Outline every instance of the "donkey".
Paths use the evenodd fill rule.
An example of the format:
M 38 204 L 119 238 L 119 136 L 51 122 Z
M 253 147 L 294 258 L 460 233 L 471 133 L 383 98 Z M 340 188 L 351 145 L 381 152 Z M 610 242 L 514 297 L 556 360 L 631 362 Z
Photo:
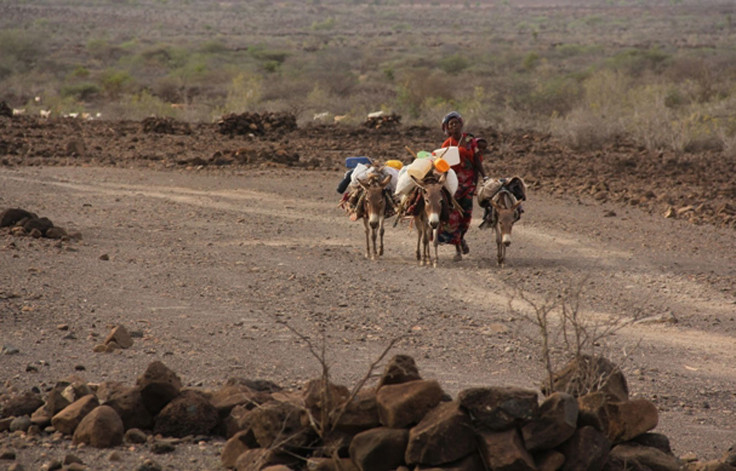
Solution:
M 448 204 L 444 199 L 444 195 L 443 186 L 446 178 L 446 174 L 442 174 L 437 180 L 421 181 L 411 177 L 419 188 L 418 190 L 422 196 L 416 209 L 413 220 L 418 233 L 416 253 L 416 257 L 420 266 L 432 264 L 436 269 L 438 258 L 438 236 L 441 219 L 443 204 Z M 429 245 L 431 240 L 434 247 L 434 258 L 432 259 Z
M 517 200 L 515 196 L 508 190 L 502 189 L 488 201 L 495 211 L 495 214 L 491 222 L 496 234 L 497 252 L 497 261 L 499 266 L 504 267 L 506 249 L 511 243 L 511 234 L 513 225 L 518 219 L 518 210 L 523 200 Z
M 379 256 L 382 256 L 384 252 L 384 245 L 383 241 L 384 233 L 384 221 L 388 196 L 384 190 L 391 180 L 391 175 L 387 175 L 381 179 L 373 177 L 357 181 L 364 191 L 362 199 L 362 216 L 365 229 L 366 241 L 366 250 L 365 257 L 374 260 Z M 379 244 L 377 247 L 377 239 L 379 239 Z

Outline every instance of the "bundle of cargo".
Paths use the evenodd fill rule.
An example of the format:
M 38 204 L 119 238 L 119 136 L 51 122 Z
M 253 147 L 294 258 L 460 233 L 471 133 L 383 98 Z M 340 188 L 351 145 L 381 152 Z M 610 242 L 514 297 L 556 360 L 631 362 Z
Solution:
M 383 164 L 373 163 L 369 157 L 359 156 L 361 157 L 347 157 L 346 162 L 347 172 L 336 190 L 343 195 L 339 206 L 344 209 L 352 220 L 356 220 L 362 217 L 363 205 L 363 199 L 365 195 L 365 187 L 379 181 L 384 182 L 388 177 L 388 181 L 385 185 L 386 205 L 384 217 L 390 217 L 396 214 L 397 207 L 394 197 L 398 180 L 399 170 L 403 165 L 400 161 L 391 160 Z
M 418 152 L 414 161 L 402 169 L 399 173 L 395 193 L 397 196 L 401 197 L 402 201 L 417 188 L 417 183 L 423 182 L 425 178 L 431 177 L 436 178 L 441 174 L 446 174 L 445 187 L 452 196 L 457 191 L 458 183 L 458 179 L 455 172 L 451 167 L 459 163 L 459 153 L 457 147 L 447 147 L 449 148 L 438 149 L 432 152 L 422 151 Z

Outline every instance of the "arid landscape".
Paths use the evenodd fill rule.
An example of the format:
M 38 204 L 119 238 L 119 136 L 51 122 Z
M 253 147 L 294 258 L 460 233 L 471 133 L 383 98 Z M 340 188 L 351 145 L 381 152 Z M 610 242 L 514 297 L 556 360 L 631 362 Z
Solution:
M 335 188 L 343 173 L 344 156 L 362 154 L 410 161 L 401 144 L 420 150 L 441 139 L 438 129 L 422 128 L 383 130 L 326 126 L 273 132 L 258 138 L 222 135 L 215 124 L 191 126 L 191 132 L 177 132 L 185 123 L 168 122 L 171 134 L 150 131 L 146 123 L 1 118 L 4 154 L 0 202 L 3 208 L 23 208 L 48 218 L 81 240 L 62 241 L 19 235 L 5 228 L 2 234 L 2 344 L 19 353 L 3 355 L 4 394 L 36 387 L 42 390 L 73 374 L 93 383 L 117 380 L 131 385 L 156 358 L 177 372 L 190 388 L 216 388 L 232 377 L 268 379 L 288 388 L 320 375 L 319 363 L 282 321 L 318 342 L 322 328 L 334 379 L 348 385 L 358 380 L 389 342 L 401 337 L 393 352 L 414 355 L 423 375 L 439 380 L 451 395 L 469 386 L 508 385 L 537 389 L 545 374 L 539 359 L 539 336 L 522 315 L 531 308 L 517 303 L 518 312 L 509 312 L 508 301 L 519 290 L 539 304 L 573 286 L 582 287 L 581 310 L 594 326 L 601 319 L 640 320 L 602 340 L 596 349 L 622 364 L 633 396 L 653 400 L 661 414 L 657 431 L 669 436 L 677 456 L 691 453 L 702 459 L 718 458 L 733 444 L 734 354 L 736 275 L 732 203 L 733 181 L 726 177 L 734 162 L 721 155 L 689 155 L 686 165 L 667 167 L 668 157 L 648 154 L 621 144 L 596 154 L 575 153 L 543 136 L 495 133 L 485 128 L 492 151 L 485 159 L 489 175 L 523 175 L 531 185 L 525 214 L 516 227 L 506 268 L 497 268 L 490 233 L 473 228 L 468 236 L 471 252 L 461 263 L 451 262 L 451 249 L 441 247 L 439 268 L 419 267 L 414 259 L 415 236 L 406 222 L 387 229 L 385 257 L 378 261 L 365 260 L 363 229 L 340 210 Z M 176 468 L 196 459 L 196 469 L 216 469 L 221 442 L 184 442 L 175 453 L 153 458 Z M 64 454 L 67 444 L 30 437 L 18 452 L 18 461 L 33 466 Z M 137 333 L 133 347 L 111 354 L 92 351 L 118 323 Z M 73 449 L 88 464 L 107 459 L 99 450 Z M 123 463 L 136 463 L 150 451 L 123 451 Z M 630 170 L 622 177 L 620 158 Z M 706 178 L 688 180 L 693 172 Z
M 583 94 L 559 95 L 514 91 L 550 105 L 550 116 L 567 116 L 566 124 L 536 119 L 522 103 L 480 96 L 477 109 L 468 90 L 436 100 L 413 101 L 397 83 L 377 83 L 369 72 L 352 82 L 338 73 L 331 90 L 285 86 L 299 54 L 279 58 L 299 37 L 301 54 L 324 65 L 337 43 L 350 53 L 369 36 L 389 57 L 420 54 L 431 38 L 402 43 L 417 26 L 395 12 L 435 25 L 450 6 L 443 3 L 401 2 L 360 6 L 353 19 L 381 17 L 389 24 L 364 22 L 362 31 L 341 16 L 351 9 L 342 2 L 323 0 L 296 14 L 291 2 L 263 2 L 264 21 L 247 34 L 282 32 L 244 56 L 243 64 L 266 75 L 256 101 L 233 83 L 191 73 L 174 88 L 154 80 L 163 54 L 176 63 L 175 51 L 148 45 L 175 42 L 188 27 L 200 43 L 214 36 L 231 52 L 238 50 L 237 18 L 247 6 L 190 2 L 189 16 L 168 14 L 160 2 L 86 2 L 49 9 L 43 22 L 28 19 L 48 5 L 43 2 L 9 2 L 0 6 L 2 21 L 51 28 L 54 41 L 38 54 L 65 72 L 46 77 L 35 64 L 0 63 L 7 112 L 0 113 L 0 211 L 18 207 L 49 219 L 71 237 L 49 238 L 11 227 L 0 227 L 0 404 L 30 389 L 45 394 L 58 382 L 73 377 L 95 386 L 113 381 L 131 385 L 158 359 L 179 375 L 185 388 L 216 390 L 232 378 L 269 381 L 296 391 L 323 371 L 309 347 L 323 346 L 333 381 L 352 387 L 392 341 L 391 353 L 412 355 L 423 378 L 436 379 L 451 397 L 468 387 L 509 385 L 538 391 L 546 374 L 535 312 L 560 300 L 576 309 L 588 334 L 618 326 L 587 347 L 619 364 L 628 381 L 630 397 L 651 400 L 660 415 L 655 431 L 668 436 L 674 455 L 693 465 L 722 458 L 736 442 L 736 342 L 736 156 L 732 142 L 733 98 L 729 98 L 723 34 L 733 36 L 731 6 L 714 2 L 708 10 L 690 2 L 654 2 L 647 10 L 651 31 L 635 18 L 642 10 L 628 2 L 592 2 L 586 6 L 533 2 L 515 8 L 501 2 L 478 2 L 479 14 L 462 24 L 472 29 L 488 11 L 497 13 L 495 21 L 516 20 L 494 30 L 516 62 L 535 49 L 541 63 L 563 61 L 570 67 L 583 57 L 541 53 L 562 36 L 582 44 L 596 26 L 612 48 L 641 47 L 648 62 L 664 50 L 663 70 L 646 67 L 637 84 L 671 75 L 682 50 L 707 48 L 721 68 L 687 83 L 693 96 L 666 108 L 667 119 L 689 112 L 678 128 L 657 127 L 657 121 L 636 121 L 640 135 L 598 115 L 576 115 Z M 365 260 L 363 225 L 347 218 L 335 190 L 350 155 L 411 162 L 409 151 L 435 149 L 444 138 L 437 122 L 442 113 L 456 108 L 465 114 L 467 131 L 489 140 L 484 166 L 489 176 L 521 176 L 530 188 L 524 215 L 515 226 L 505 268 L 497 267 L 492 232 L 477 229 L 482 211 L 477 206 L 468 239 L 470 254 L 454 263 L 452 248 L 441 246 L 438 268 L 419 267 L 414 256 L 416 236 L 408 221 L 388 221 L 385 255 L 378 261 Z M 223 437 L 199 436 L 173 441 L 173 450 L 158 454 L 150 443 L 103 449 L 80 447 L 43 429 L 35 433 L 0 431 L 0 450 L 13 450 L 14 459 L 0 459 L 15 469 L 47 469 L 70 454 L 80 458 L 84 469 L 143 469 L 148 458 L 164 469 L 222 469 Z M 99 348 L 115 325 L 124 325 L 132 335 L 132 347 L 105 352 Z M 552 358 L 559 367 L 572 353 L 555 327 L 551 328 Z M 114 66 L 147 71 L 115 91 L 110 70 Z M 43 80 L 61 87 L 97 80 L 95 93 L 50 93 Z M 397 121 L 381 125 L 365 120 L 366 113 L 381 108 L 397 112 Z M 397 78 L 414 68 L 442 69 L 442 64 L 393 62 Z M 458 77 L 438 71 L 428 97 Z M 439 57 L 453 56 L 465 41 L 448 39 Z M 90 75 L 69 65 L 76 46 Z M 691 28 L 677 39 L 666 35 L 668 23 Z M 127 36 L 122 25 L 141 25 L 137 42 Z M 545 74 L 512 67 L 520 80 Z M 691 98 L 707 85 L 712 94 L 700 101 Z M 578 82 L 582 90 L 593 86 L 589 75 Z M 617 52 L 597 50 L 584 60 Z M 311 119 L 328 108 L 329 119 Z M 143 100 L 137 85 L 153 93 Z M 676 128 L 688 139 L 672 140 Z M 77 25 L 61 36 L 61 25 Z M 654 53 L 654 37 L 664 45 Z M 385 63 L 378 76 L 389 77 Z

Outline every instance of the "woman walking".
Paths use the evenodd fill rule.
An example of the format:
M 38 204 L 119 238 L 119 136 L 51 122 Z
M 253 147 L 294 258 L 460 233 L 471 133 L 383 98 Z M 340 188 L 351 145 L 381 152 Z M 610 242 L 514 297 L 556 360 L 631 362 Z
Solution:
M 463 211 L 453 210 L 450 214 L 449 220 L 443 223 L 438 237 L 440 243 L 454 245 L 456 249 L 454 261 L 462 261 L 462 254 L 469 254 L 469 247 L 464 238 L 472 220 L 473 200 L 479 175 L 485 180 L 486 176 L 482 164 L 482 145 L 486 142 L 482 139 L 481 148 L 477 145 L 479 140 L 462 131 L 464 123 L 460 114 L 454 111 L 445 116 L 442 122 L 442 129 L 447 137 L 441 147 L 448 147 L 455 146 L 459 147 L 460 162 L 452 167 L 458 178 L 458 187 L 454 197 Z

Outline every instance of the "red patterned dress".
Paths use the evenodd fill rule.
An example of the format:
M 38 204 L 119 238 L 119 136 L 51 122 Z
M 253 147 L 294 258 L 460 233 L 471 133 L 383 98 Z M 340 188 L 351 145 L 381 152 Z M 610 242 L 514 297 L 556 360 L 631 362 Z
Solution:
M 470 225 L 472 219 L 473 201 L 478 175 L 478 169 L 482 164 L 482 154 L 476 153 L 473 145 L 469 144 L 459 147 L 460 162 L 451 167 L 456 173 L 458 178 L 458 188 L 454 196 L 463 210 L 462 214 L 456 210 L 452 210 L 448 221 L 442 223 L 438 238 L 440 243 L 456 245 L 460 245 Z M 458 146 L 458 141 L 451 136 L 443 142 L 442 147 Z M 465 132 L 462 139 L 464 143 L 471 140 Z

